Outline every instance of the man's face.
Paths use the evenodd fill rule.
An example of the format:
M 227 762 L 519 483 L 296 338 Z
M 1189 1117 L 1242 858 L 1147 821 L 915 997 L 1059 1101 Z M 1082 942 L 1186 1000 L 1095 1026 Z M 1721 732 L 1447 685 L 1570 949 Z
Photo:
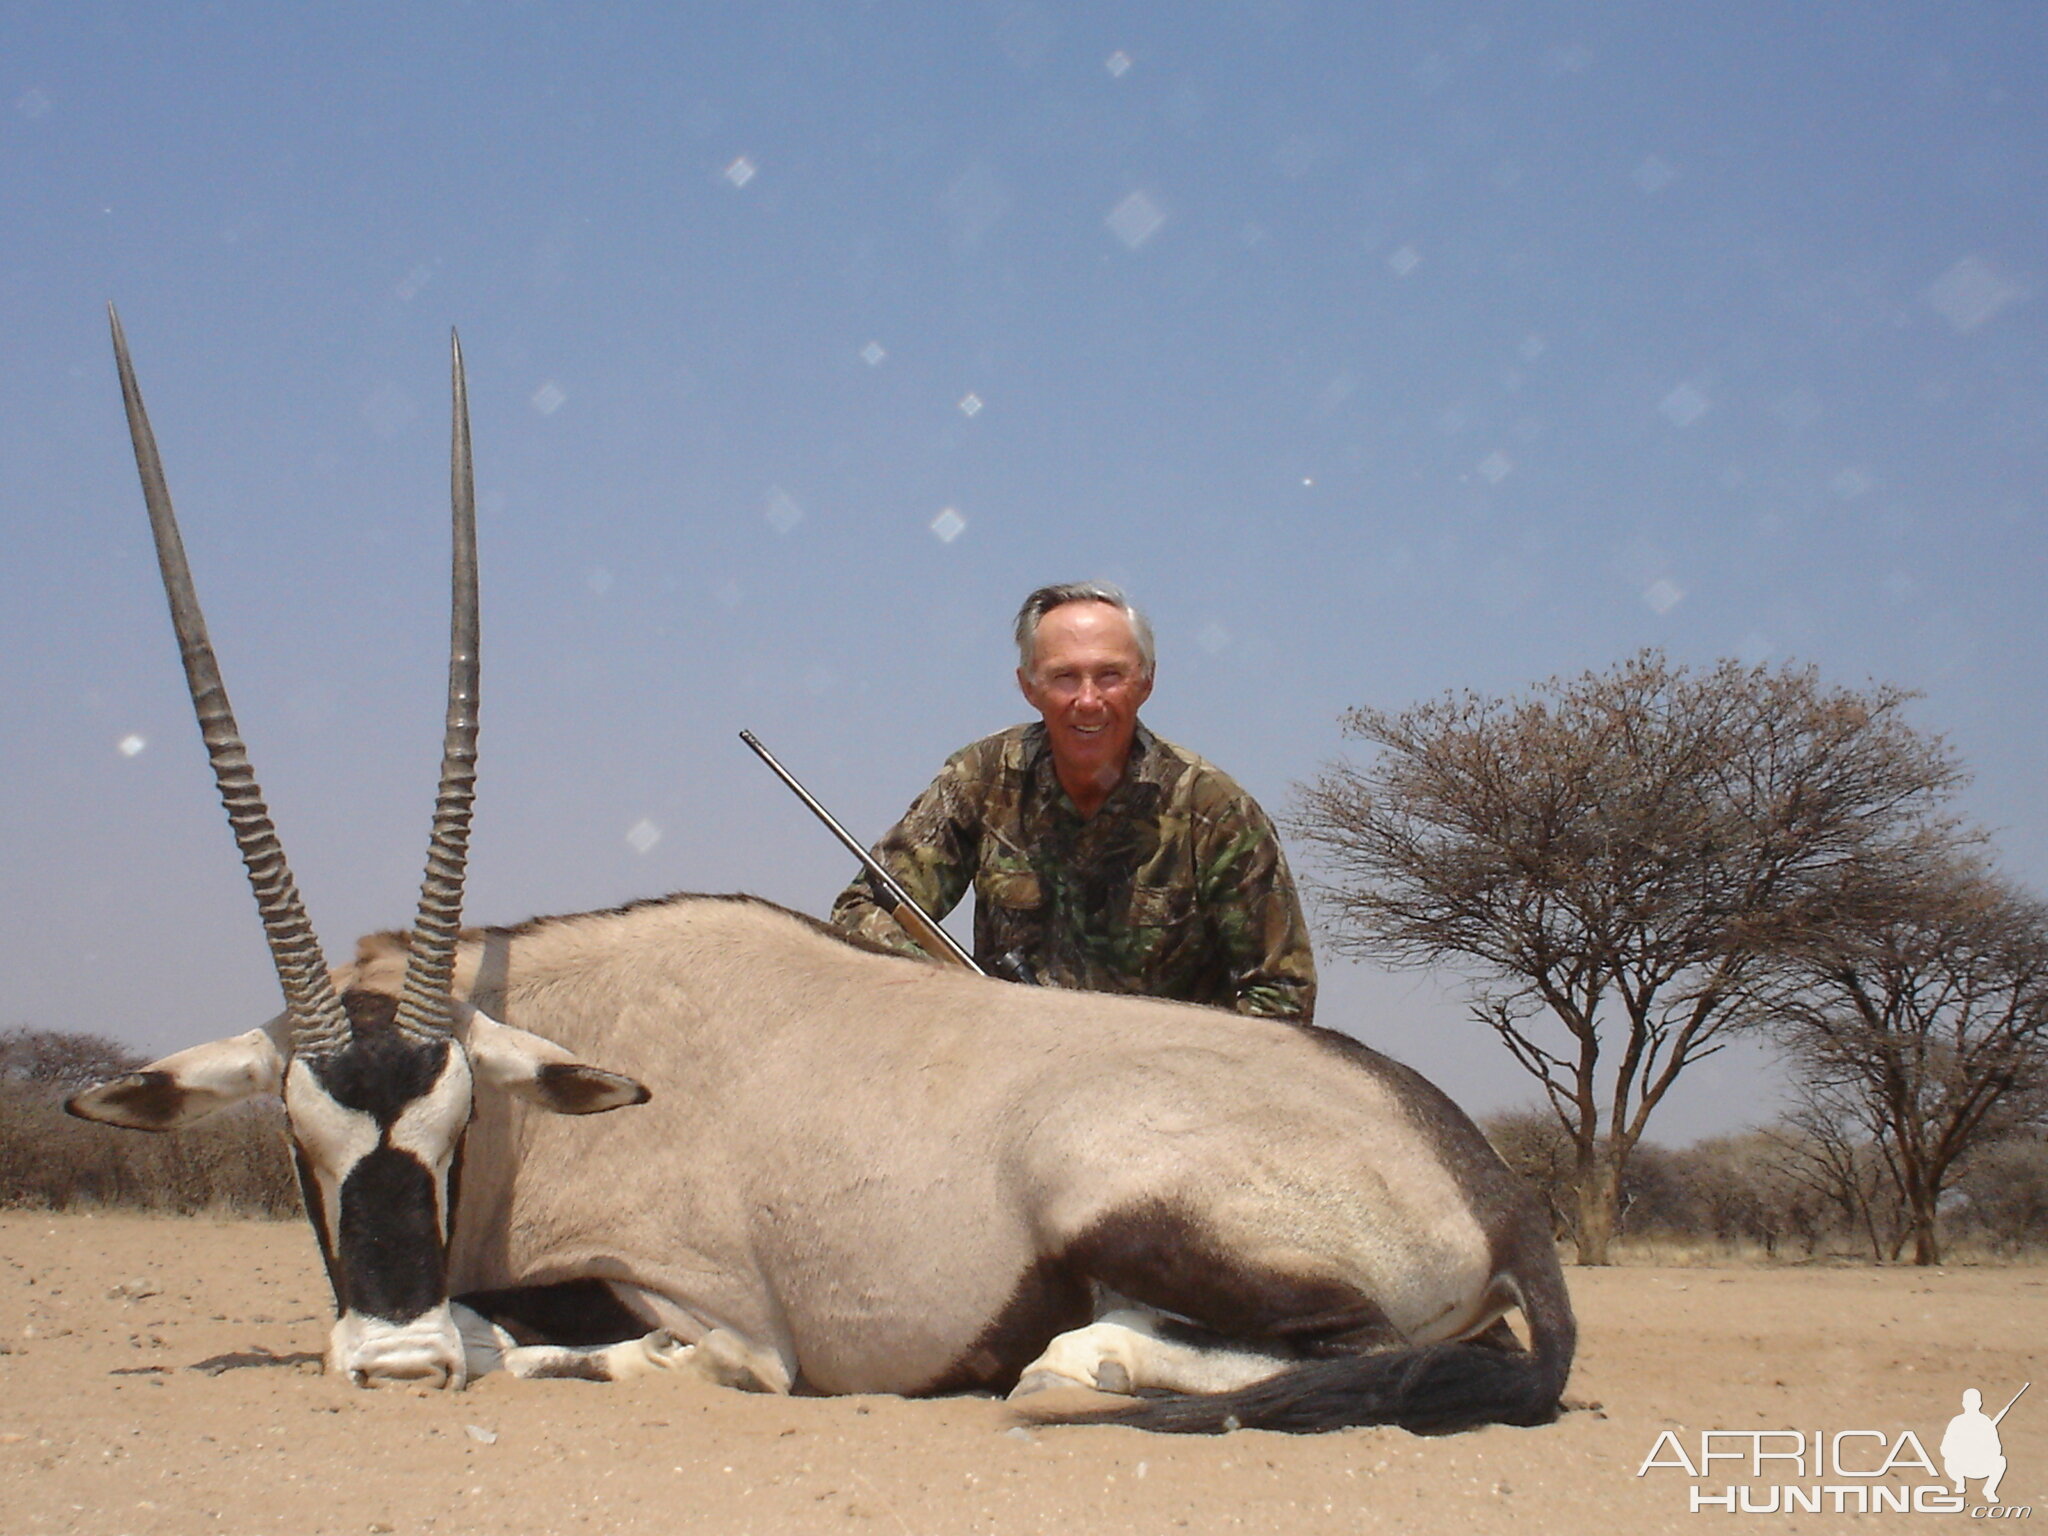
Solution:
M 1121 775 L 1135 731 L 1138 711 L 1153 689 L 1128 618 L 1117 606 L 1097 601 L 1075 601 L 1054 608 L 1041 619 L 1035 635 L 1033 667 L 1017 672 L 1021 689 L 1048 727 L 1049 743 L 1064 783 L 1079 779 L 1107 793 Z

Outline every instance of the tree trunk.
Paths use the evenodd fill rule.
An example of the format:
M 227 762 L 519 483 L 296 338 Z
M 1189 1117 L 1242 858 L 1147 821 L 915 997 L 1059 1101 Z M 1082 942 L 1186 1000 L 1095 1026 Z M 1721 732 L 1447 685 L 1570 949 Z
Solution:
M 1925 1160 L 1916 1148 L 1902 1147 L 1900 1159 L 1901 1171 L 1900 1185 L 1905 1207 L 1906 1226 L 1913 1243 L 1913 1265 L 1932 1266 L 1940 1262 L 1936 1218 L 1940 1192 L 1936 1179 L 1930 1178 Z
M 1578 1209 L 1577 1262 L 1585 1266 L 1606 1266 L 1609 1262 L 1609 1248 L 1617 1223 L 1620 1181 L 1615 1166 L 1603 1149 L 1590 1166 L 1580 1169 L 1577 1187 Z
M 1937 1266 L 1941 1261 L 1933 1198 L 1919 1198 L 1928 1196 L 1932 1193 L 1922 1190 L 1915 1192 L 1908 1215 L 1913 1242 L 1913 1264 L 1917 1266 Z

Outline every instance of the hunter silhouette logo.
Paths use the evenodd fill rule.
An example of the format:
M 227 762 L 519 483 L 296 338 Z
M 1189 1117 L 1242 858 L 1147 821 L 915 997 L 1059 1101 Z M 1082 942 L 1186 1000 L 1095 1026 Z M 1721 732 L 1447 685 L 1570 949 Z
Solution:
M 1956 1494 L 1964 1493 L 1966 1480 L 1984 1478 L 1983 1497 L 1985 1504 L 1999 1504 L 1997 1489 L 2007 1466 L 1997 1426 L 2029 1387 L 2029 1381 L 1995 1417 L 1987 1417 L 1981 1410 L 1981 1394 L 1975 1387 L 1966 1389 L 1962 1396 L 1963 1412 L 1951 1420 L 1939 1446 L 1945 1474 L 1952 1479 Z
M 2031 1507 L 2000 1503 L 1999 1488 L 2008 1466 L 1998 1427 L 2032 1384 L 2024 1384 L 1995 1416 L 1983 1412 L 1981 1391 L 1972 1386 L 1961 1393 L 1962 1412 L 1950 1419 L 1938 1445 L 1939 1467 L 1914 1429 L 1762 1430 L 1701 1429 L 1692 1444 L 1677 1430 L 1664 1430 L 1638 1468 L 1638 1478 L 1656 1471 L 1676 1471 L 1692 1481 L 1687 1491 L 1690 1512 L 1745 1513 L 1965 1514 L 1981 1519 L 2028 1519 Z M 1981 1503 L 1966 1498 L 1966 1484 L 1981 1480 Z

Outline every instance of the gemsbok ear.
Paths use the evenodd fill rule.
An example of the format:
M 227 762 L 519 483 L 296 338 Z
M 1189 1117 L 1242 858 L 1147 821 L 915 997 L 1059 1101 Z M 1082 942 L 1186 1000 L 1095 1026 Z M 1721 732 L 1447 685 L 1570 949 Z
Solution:
M 578 1062 L 563 1048 L 539 1036 L 497 1022 L 480 1012 L 470 1011 L 465 1040 L 475 1078 L 556 1114 L 579 1115 L 599 1113 L 648 1101 L 651 1090 L 633 1078 Z
M 82 1091 L 67 1100 L 64 1107 L 72 1116 L 127 1128 L 156 1132 L 181 1128 L 247 1098 L 280 1093 L 286 1058 L 268 1030 L 259 1028 L 237 1036 L 193 1047 L 149 1064 L 138 1071 Z

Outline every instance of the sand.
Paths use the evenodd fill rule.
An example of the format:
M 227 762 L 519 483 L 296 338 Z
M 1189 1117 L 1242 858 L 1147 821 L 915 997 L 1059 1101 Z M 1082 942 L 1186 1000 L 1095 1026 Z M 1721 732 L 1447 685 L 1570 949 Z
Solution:
M 1994 1413 L 2025 1380 L 2038 1382 L 1999 1427 L 2008 1461 L 2001 1511 L 2048 1522 L 2048 1271 L 2033 1268 L 1627 1267 L 1569 1272 L 1583 1332 L 1568 1414 L 1552 1426 L 1422 1438 L 1383 1428 L 1297 1438 L 1259 1432 L 1180 1440 L 1119 1429 L 1023 1429 L 1005 1403 L 986 1399 L 762 1398 L 665 1378 L 616 1386 L 487 1378 L 464 1392 L 358 1391 L 320 1374 L 328 1301 L 310 1234 L 297 1223 L 0 1213 L 0 1536 L 50 1532 L 153 1533 L 663 1532 L 859 1533 L 1192 1532 L 1634 1533 L 1719 1530 L 1920 1532 L 1983 1527 L 1981 1483 L 1969 1483 L 1964 1511 L 1832 1513 L 1879 1488 L 1926 1503 L 1950 1486 L 1913 1461 L 1916 1446 L 1939 1466 L 1941 1433 L 1972 1385 Z M 1752 1431 L 1800 1431 L 1800 1461 L 1748 1462 Z M 1874 1480 L 1813 1466 L 1813 1434 L 1842 1434 L 1846 1473 L 1898 1464 Z M 1782 1498 L 1784 1485 L 1817 1492 L 1823 1512 L 1742 1513 Z M 1737 1454 L 1697 1479 L 1683 1469 L 1711 1429 L 1710 1449 Z M 1739 1506 L 1690 1509 L 1694 1488 Z

